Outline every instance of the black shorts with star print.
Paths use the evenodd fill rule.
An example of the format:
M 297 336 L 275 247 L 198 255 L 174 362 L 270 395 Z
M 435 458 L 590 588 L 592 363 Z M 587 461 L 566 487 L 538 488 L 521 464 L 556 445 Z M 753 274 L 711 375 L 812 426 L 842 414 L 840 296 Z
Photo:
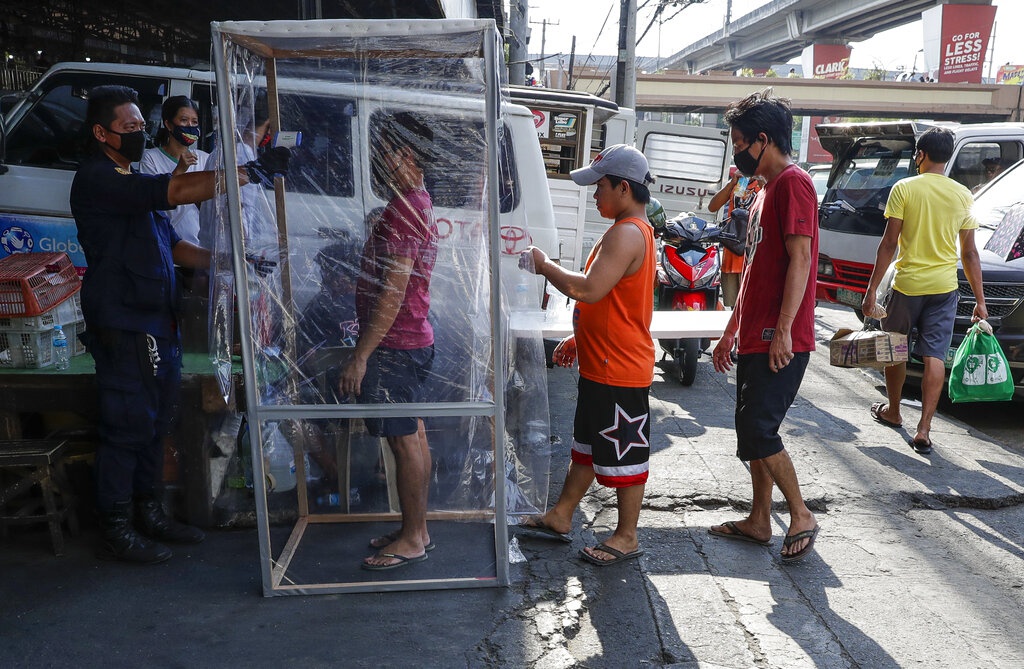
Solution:
M 574 424 L 574 441 L 572 449 L 572 459 L 575 464 L 593 467 L 598 483 L 614 488 L 645 484 L 648 476 L 650 448 L 649 387 L 636 388 L 611 386 L 581 378 L 578 383 L 578 396 Z

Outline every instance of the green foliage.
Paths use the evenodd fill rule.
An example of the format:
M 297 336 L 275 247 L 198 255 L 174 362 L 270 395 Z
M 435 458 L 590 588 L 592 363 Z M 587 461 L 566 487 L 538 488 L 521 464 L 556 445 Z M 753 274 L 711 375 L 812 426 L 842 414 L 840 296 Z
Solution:
M 866 72 L 864 76 L 864 80 L 879 81 L 884 81 L 888 72 L 877 60 L 871 69 Z

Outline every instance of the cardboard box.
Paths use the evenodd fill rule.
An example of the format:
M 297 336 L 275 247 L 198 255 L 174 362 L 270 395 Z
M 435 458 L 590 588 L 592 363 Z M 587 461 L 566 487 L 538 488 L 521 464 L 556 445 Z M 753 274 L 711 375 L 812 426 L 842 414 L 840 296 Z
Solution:
M 907 336 L 901 334 L 872 330 L 855 331 L 848 329 L 839 329 L 830 342 L 830 365 L 840 367 L 864 367 L 881 368 L 907 361 L 909 352 Z

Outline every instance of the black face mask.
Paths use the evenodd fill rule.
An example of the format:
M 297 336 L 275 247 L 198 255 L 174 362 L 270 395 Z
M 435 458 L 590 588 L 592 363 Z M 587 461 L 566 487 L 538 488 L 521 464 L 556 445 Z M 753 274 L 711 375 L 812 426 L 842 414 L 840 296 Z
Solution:
M 140 130 L 126 133 L 120 133 L 108 129 L 108 131 L 119 136 L 121 141 L 121 145 L 119 149 L 113 149 L 116 151 L 130 162 L 136 162 L 140 161 L 146 146 L 146 134 L 144 130 Z
M 765 148 L 763 144 L 759 154 L 756 159 L 751 155 L 750 150 L 752 145 L 747 147 L 744 151 L 734 154 L 733 159 L 738 171 L 743 175 L 747 177 L 752 177 L 754 176 L 764 152 Z

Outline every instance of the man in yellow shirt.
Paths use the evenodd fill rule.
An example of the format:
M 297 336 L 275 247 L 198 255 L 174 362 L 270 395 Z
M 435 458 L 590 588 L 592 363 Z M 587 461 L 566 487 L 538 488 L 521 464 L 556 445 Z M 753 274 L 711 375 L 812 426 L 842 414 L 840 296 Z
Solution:
M 922 409 L 916 432 L 910 443 L 918 454 L 931 453 L 930 429 L 945 377 L 944 360 L 951 341 L 958 300 L 957 241 L 960 247 L 959 256 L 966 276 L 976 300 L 972 321 L 987 318 L 979 256 L 975 243 L 975 230 L 979 225 L 970 213 L 973 197 L 967 188 L 944 175 L 945 165 L 952 156 L 954 139 L 949 129 L 933 128 L 918 138 L 914 159 L 919 175 L 900 180 L 893 186 L 885 210 L 887 225 L 877 251 L 875 264 L 862 304 L 863 314 L 870 315 L 876 309 L 876 291 L 894 255 L 896 259 L 893 295 L 881 324 L 884 330 L 909 335 L 914 327 L 918 334 L 914 352 L 924 360 L 924 373 L 921 381 Z M 891 427 L 902 427 L 900 408 L 902 388 L 906 375 L 906 362 L 884 368 L 888 403 L 877 402 L 870 408 L 873 419 Z

